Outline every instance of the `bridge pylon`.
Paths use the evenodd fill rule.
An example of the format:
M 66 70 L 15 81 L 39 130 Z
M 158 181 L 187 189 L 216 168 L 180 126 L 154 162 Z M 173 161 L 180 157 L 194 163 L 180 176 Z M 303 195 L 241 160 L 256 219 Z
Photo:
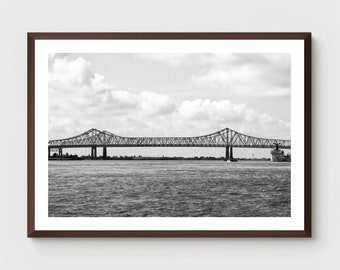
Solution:
M 225 159 L 226 161 L 229 160 L 229 145 L 226 146 L 226 150 Z
M 96 159 L 97 157 L 97 149 L 94 145 L 92 148 L 91 146 L 91 157 L 92 159 Z
M 235 160 L 233 156 L 233 146 L 231 146 L 227 145 L 226 148 L 226 153 L 225 160 L 228 161 L 233 161 Z

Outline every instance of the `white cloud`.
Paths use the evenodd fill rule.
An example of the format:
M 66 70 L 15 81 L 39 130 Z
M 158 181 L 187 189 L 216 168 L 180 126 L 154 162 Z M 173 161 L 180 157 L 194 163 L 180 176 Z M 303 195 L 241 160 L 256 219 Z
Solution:
M 74 135 L 74 132 L 82 132 L 89 128 L 96 127 L 102 129 L 108 129 L 113 131 L 121 128 L 127 130 L 126 125 L 134 121 L 133 125 L 137 126 L 135 122 L 137 118 L 141 122 L 146 122 L 149 117 L 171 114 L 176 108 L 175 104 L 168 96 L 156 93 L 144 91 L 140 93 L 136 94 L 123 90 L 117 89 L 104 83 L 104 76 L 94 73 L 89 62 L 80 57 L 74 60 L 70 60 L 66 57 L 51 57 L 49 61 L 52 61 L 49 76 L 49 132 L 50 137 L 59 137 L 66 133 L 69 136 Z
M 228 100 L 216 101 L 198 99 L 191 101 L 184 101 L 179 107 L 177 119 L 181 126 L 185 126 L 185 123 L 190 123 L 190 129 L 200 131 L 204 130 L 207 134 L 228 127 L 237 131 L 250 135 L 262 137 L 270 137 L 275 138 L 280 134 L 279 138 L 290 138 L 290 127 L 289 123 L 283 121 L 275 118 L 269 115 L 249 108 L 244 104 L 234 104 Z
M 135 57 L 140 58 L 138 59 L 152 61 L 171 66 L 175 67 L 181 65 L 185 64 L 189 64 L 193 59 L 192 60 L 193 55 L 192 54 L 174 53 L 138 53 L 140 54 L 135 54 Z
M 216 101 L 212 101 L 209 99 L 204 100 L 200 99 L 190 101 L 185 101 L 180 105 L 179 109 L 179 113 L 184 117 L 189 120 L 198 121 L 205 120 L 221 122 L 225 123 L 237 121 L 242 120 L 242 114 L 245 108 L 245 104 L 233 104 L 228 100 Z
M 170 113 L 174 111 L 176 107 L 173 101 L 168 96 L 161 94 L 150 92 L 143 92 L 137 96 L 140 102 L 140 106 L 143 113 L 150 116 L 155 115 L 159 115 L 166 114 Z
M 191 77 L 196 86 L 203 88 L 215 88 L 228 90 L 230 95 L 239 95 L 243 96 L 247 95 L 269 97 L 290 97 L 290 54 L 239 53 L 235 54 L 229 53 L 205 53 L 195 54 L 173 53 L 166 54 L 160 53 L 150 53 L 146 54 L 136 54 L 135 56 L 140 59 L 155 62 L 166 65 L 173 68 L 193 66 L 202 70 Z
M 176 102 L 167 95 L 149 91 L 143 91 L 134 93 L 106 84 L 104 76 L 98 74 L 93 71 L 90 63 L 81 57 L 71 59 L 67 56 L 60 57 L 56 55 L 50 58 L 49 89 L 49 135 L 50 139 L 73 136 L 92 128 L 107 130 L 122 136 L 187 136 L 202 135 L 214 132 L 227 127 L 231 128 L 249 135 L 275 137 L 279 134 L 283 138 L 290 138 L 290 127 L 288 123 L 247 107 L 244 103 L 236 104 L 227 99 L 217 101 L 209 99 L 203 99 L 187 100 Z M 223 80 L 236 81 L 236 75 L 230 75 L 229 80 L 221 71 L 211 75 L 214 81 Z M 244 67 L 243 76 L 249 71 Z M 214 61 L 223 61 L 216 56 Z M 203 74 L 209 74 L 208 70 Z
M 290 96 L 290 54 L 233 54 L 223 55 L 219 54 L 210 56 L 211 63 L 215 65 L 208 65 L 197 74 L 192 77 L 194 83 L 199 87 L 203 87 L 218 88 L 227 90 L 230 95 L 239 95 L 244 96 L 249 95 L 253 96 L 276 97 Z
M 81 57 L 80 57 L 73 61 L 69 61 L 66 57 L 62 58 L 54 58 L 54 62 L 52 67 L 53 72 L 50 73 L 49 84 L 55 87 L 65 86 L 66 85 L 72 87 L 77 87 L 87 85 L 91 85 L 92 80 L 95 78 L 95 74 L 92 72 L 90 63 L 85 60 Z
M 128 109 L 135 108 L 137 107 L 139 102 L 137 97 L 134 95 L 126 91 L 122 90 L 112 90 L 107 93 L 110 95 L 111 99 L 108 99 L 104 101 L 107 102 L 107 105 L 112 106 L 112 109 Z

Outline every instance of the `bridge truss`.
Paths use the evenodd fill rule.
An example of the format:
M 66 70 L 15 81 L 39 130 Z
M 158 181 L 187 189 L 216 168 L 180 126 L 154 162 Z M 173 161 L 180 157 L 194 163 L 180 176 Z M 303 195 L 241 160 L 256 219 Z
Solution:
M 243 134 L 228 128 L 224 129 L 208 135 L 192 137 L 124 137 L 116 135 L 107 131 L 101 131 L 97 129 L 91 129 L 79 135 L 68 138 L 56 140 L 50 140 L 48 144 L 49 148 L 68 148 L 91 147 L 228 147 L 251 148 L 272 148 L 278 144 L 280 148 L 287 149 L 291 149 L 291 141 L 289 140 L 274 139 L 260 138 Z

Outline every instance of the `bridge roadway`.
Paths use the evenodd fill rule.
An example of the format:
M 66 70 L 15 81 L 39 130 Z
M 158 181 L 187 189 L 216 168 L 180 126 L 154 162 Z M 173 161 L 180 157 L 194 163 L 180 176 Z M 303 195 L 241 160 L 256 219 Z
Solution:
M 274 139 L 260 138 L 243 134 L 228 128 L 207 135 L 192 137 L 123 137 L 106 131 L 102 131 L 93 128 L 79 135 L 69 138 L 54 140 L 50 140 L 48 144 L 48 153 L 50 157 L 51 148 L 55 148 L 59 149 L 59 156 L 62 156 L 62 148 L 79 148 L 90 147 L 92 159 L 97 157 L 97 147 L 103 147 L 103 158 L 107 158 L 107 147 L 226 147 L 226 159 L 233 159 L 233 148 L 272 148 L 276 145 L 283 149 L 291 149 L 291 140 Z

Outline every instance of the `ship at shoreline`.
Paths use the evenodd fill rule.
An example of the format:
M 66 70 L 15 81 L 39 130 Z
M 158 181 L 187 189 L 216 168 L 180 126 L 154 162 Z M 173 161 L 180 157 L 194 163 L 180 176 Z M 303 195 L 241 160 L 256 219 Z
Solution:
M 286 155 L 284 155 L 284 151 L 279 149 L 279 144 L 276 144 L 276 148 L 271 150 L 271 152 L 270 152 L 272 156 L 271 161 L 274 162 L 291 162 L 291 154 L 289 153 Z

